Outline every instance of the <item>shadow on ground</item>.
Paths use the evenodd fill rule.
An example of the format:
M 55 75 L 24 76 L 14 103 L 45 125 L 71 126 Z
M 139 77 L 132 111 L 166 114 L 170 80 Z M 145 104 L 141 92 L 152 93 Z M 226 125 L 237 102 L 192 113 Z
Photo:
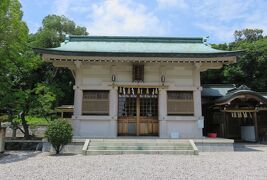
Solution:
M 43 152 L 37 151 L 6 151 L 5 153 L 0 155 L 0 164 L 3 164 L 16 162 L 25 160 L 29 158 L 34 157 Z
M 238 151 L 240 152 L 245 151 L 243 152 L 252 151 L 263 151 L 267 149 L 267 145 L 263 144 L 253 143 L 234 143 L 234 151 Z
M 78 154 L 70 153 L 61 153 L 59 154 L 50 154 L 50 156 L 55 157 L 69 156 L 74 156 Z

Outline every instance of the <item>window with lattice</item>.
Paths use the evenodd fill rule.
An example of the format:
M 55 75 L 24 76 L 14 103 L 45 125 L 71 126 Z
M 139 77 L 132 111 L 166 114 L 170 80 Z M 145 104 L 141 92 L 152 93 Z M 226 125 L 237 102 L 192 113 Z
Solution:
M 84 90 L 83 93 L 82 110 L 82 114 L 85 115 L 109 115 L 109 91 L 97 90 Z
M 167 111 L 168 115 L 194 115 L 194 107 L 193 92 L 191 91 L 168 91 L 167 94 Z
M 144 82 L 144 65 L 142 64 L 134 64 L 133 67 L 133 72 L 132 70 L 133 74 L 133 82 Z

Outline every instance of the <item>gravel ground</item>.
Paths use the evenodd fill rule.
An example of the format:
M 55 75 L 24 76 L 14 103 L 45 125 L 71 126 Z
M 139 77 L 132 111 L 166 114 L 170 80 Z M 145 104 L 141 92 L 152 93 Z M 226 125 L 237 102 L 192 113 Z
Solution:
M 46 153 L 34 152 L 10 151 L 0 157 L 0 180 L 11 179 L 21 179 L 25 180 L 30 179 L 102 179 L 191 179 L 248 179 L 267 179 L 267 145 L 252 145 L 248 147 L 239 146 L 239 152 L 232 152 L 202 153 L 198 156 L 155 155 L 112 155 L 96 156 L 68 155 L 52 156 Z

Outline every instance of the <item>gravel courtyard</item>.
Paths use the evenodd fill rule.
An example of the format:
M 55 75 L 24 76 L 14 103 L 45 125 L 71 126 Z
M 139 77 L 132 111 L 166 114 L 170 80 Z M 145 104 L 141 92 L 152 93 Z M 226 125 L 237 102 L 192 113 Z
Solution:
M 72 179 L 158 179 L 254 179 L 267 179 L 267 145 L 254 145 L 243 147 L 242 145 L 237 147 L 238 151 L 234 152 L 202 153 L 198 156 L 155 155 L 116 155 L 94 156 L 70 155 L 52 156 L 46 153 L 34 152 L 8 152 L 4 155 L 0 156 L 0 180 L 11 179 Z

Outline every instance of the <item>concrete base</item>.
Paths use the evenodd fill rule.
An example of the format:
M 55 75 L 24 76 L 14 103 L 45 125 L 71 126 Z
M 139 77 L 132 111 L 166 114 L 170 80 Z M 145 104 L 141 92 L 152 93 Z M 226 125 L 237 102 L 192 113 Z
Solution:
M 201 139 L 193 139 L 194 142 L 199 152 L 221 152 L 234 151 L 234 140 L 230 139 L 216 138 L 208 138 L 204 137 Z M 86 140 L 85 138 L 74 138 L 71 143 L 63 147 L 62 153 L 67 153 L 82 154 L 82 149 L 84 144 Z M 143 139 L 147 140 L 150 139 L 162 141 L 167 140 L 169 139 L 160 139 L 157 137 L 144 137 L 140 138 L 134 137 L 122 137 L 120 138 L 106 138 L 109 139 L 117 139 L 115 140 L 121 139 L 126 140 L 128 139 L 132 141 L 132 140 L 137 139 Z M 43 140 L 43 147 L 42 151 L 45 152 L 55 152 L 50 143 L 49 143 L 45 140 Z M 188 142 L 188 139 L 178 139 L 181 140 L 187 140 Z M 175 139 L 170 139 L 168 140 L 172 141 Z
M 82 154 L 82 148 L 84 144 L 85 140 L 86 139 L 73 139 L 72 142 L 64 146 L 61 152 L 62 153 L 67 153 Z M 43 139 L 43 145 L 42 152 L 48 152 L 55 153 L 55 151 L 51 144 L 45 139 Z
M 197 147 L 200 152 L 225 152 L 230 151 L 230 152 L 234 151 L 234 140 L 230 139 L 216 138 L 207 138 L 205 137 L 201 139 L 194 139 L 194 141 Z
M 14 139 L 6 139 L 5 142 L 5 149 L 8 150 L 25 150 L 40 151 L 42 148 L 42 141 L 40 140 L 30 140 L 16 139 L 12 140 Z
M 0 128 L 0 153 L 3 153 L 5 149 L 5 136 L 6 128 Z

